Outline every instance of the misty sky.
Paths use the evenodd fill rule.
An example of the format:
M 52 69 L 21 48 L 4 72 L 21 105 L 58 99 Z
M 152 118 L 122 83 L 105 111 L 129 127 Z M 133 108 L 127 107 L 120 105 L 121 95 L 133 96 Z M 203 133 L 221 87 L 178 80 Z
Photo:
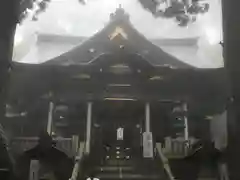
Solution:
M 221 8 L 220 0 L 210 0 L 210 10 L 207 14 L 199 16 L 197 22 L 186 27 L 178 27 L 174 20 L 164 19 L 161 18 L 155 19 L 148 11 L 144 10 L 137 0 L 87 0 L 87 5 L 82 5 L 76 0 L 52 0 L 47 9 L 46 12 L 41 14 L 38 21 L 34 22 L 27 19 L 22 25 L 18 27 L 16 37 L 16 44 L 26 39 L 36 32 L 54 34 L 65 34 L 75 36 L 91 36 L 98 31 L 102 29 L 109 19 L 109 14 L 115 11 L 120 3 L 126 11 L 130 14 L 130 18 L 132 23 L 136 29 L 149 39 L 156 38 L 178 38 L 193 37 L 200 36 L 199 45 L 205 52 L 214 55 L 216 59 L 222 60 L 221 48 L 218 44 L 221 39 L 222 35 L 221 31 L 222 27 Z M 218 56 L 215 55 L 217 51 Z

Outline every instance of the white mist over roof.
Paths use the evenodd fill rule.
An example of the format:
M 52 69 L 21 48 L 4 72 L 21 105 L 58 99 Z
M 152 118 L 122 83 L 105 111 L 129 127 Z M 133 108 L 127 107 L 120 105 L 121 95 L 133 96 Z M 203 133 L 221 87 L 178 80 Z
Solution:
M 103 28 L 109 20 L 110 13 L 114 12 L 120 3 L 124 9 L 130 14 L 130 20 L 135 28 L 147 38 L 149 39 L 164 38 L 179 38 L 200 37 L 198 45 L 200 53 L 196 53 L 201 55 L 198 61 L 206 61 L 206 64 L 202 67 L 215 66 L 211 63 L 216 63 L 216 67 L 221 66 L 222 62 L 221 46 L 217 45 L 222 39 L 222 30 L 221 3 L 219 0 L 213 0 L 209 1 L 210 5 L 210 9 L 208 13 L 199 16 L 197 22 L 185 28 L 176 26 L 178 25 L 171 19 L 154 18 L 149 12 L 142 8 L 138 0 L 88 0 L 86 5 L 83 5 L 76 0 L 52 0 L 52 1 L 46 11 L 39 16 L 39 21 L 33 22 L 28 19 L 20 26 L 17 29 L 15 40 L 15 49 L 19 48 L 22 46 L 32 46 L 32 43 L 24 43 L 32 39 L 32 35 L 37 33 L 65 35 L 80 36 L 90 37 L 91 36 Z M 212 56 L 214 53 L 214 60 L 212 60 Z

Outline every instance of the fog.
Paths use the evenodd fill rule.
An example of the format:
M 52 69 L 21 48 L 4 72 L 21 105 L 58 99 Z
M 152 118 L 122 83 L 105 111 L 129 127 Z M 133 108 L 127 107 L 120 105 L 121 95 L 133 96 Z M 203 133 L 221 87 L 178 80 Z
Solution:
M 222 28 L 221 5 L 220 0 L 213 0 L 209 1 L 210 5 L 210 9 L 209 12 L 203 15 L 199 15 L 196 23 L 191 24 L 187 27 L 180 27 L 171 19 L 154 18 L 151 13 L 142 8 L 142 7 L 137 0 L 88 0 L 86 5 L 83 5 L 76 0 L 52 0 L 45 13 L 40 14 L 38 21 L 31 21 L 31 16 L 18 26 L 15 38 L 15 49 L 20 48 L 26 54 L 32 46 L 35 46 L 36 40 L 36 33 L 65 35 L 90 37 L 91 36 L 103 28 L 109 20 L 109 14 L 115 11 L 120 3 L 126 11 L 130 15 L 130 19 L 135 28 L 147 38 L 150 39 L 173 38 L 179 38 L 200 37 L 198 43 L 198 48 L 196 55 L 199 62 L 194 62 L 196 66 L 204 68 L 223 67 L 222 48 L 219 44 L 222 38 Z M 14 57 L 15 61 L 20 61 L 19 57 Z M 34 63 L 34 57 L 32 61 L 27 63 Z M 174 51 L 170 53 L 174 55 Z

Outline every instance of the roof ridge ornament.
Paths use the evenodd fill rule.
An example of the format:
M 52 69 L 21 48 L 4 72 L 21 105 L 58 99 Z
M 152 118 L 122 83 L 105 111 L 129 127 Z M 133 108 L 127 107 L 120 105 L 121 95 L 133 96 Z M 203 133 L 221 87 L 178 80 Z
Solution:
M 112 21 L 117 20 L 121 20 L 119 19 L 124 20 L 129 20 L 129 14 L 127 13 L 126 12 L 120 3 L 119 6 L 116 10 L 115 13 L 111 13 L 110 16 L 110 20 L 114 20 Z
M 128 39 L 128 35 L 124 30 L 122 27 L 118 26 L 117 26 L 113 32 L 109 35 L 109 39 L 112 40 L 118 36 L 119 35 L 121 35 L 126 41 Z

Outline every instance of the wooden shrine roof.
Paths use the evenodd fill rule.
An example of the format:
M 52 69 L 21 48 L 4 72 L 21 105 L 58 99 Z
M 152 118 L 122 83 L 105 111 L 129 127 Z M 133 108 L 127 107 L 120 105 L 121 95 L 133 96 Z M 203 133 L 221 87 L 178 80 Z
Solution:
M 96 60 L 101 56 L 105 54 L 113 54 L 120 53 L 123 51 L 130 53 L 138 54 L 139 56 L 143 56 L 145 60 L 149 62 L 152 66 L 163 65 L 168 65 L 177 68 L 188 68 L 193 66 L 185 63 L 169 54 L 165 52 L 159 47 L 148 40 L 134 28 L 130 21 L 128 16 L 123 9 L 119 9 L 112 16 L 109 23 L 100 31 L 90 38 L 81 43 L 81 44 L 72 50 L 61 55 L 55 58 L 49 60 L 45 62 L 45 64 L 52 65 L 61 65 L 65 66 L 70 65 L 83 65 L 88 64 Z

